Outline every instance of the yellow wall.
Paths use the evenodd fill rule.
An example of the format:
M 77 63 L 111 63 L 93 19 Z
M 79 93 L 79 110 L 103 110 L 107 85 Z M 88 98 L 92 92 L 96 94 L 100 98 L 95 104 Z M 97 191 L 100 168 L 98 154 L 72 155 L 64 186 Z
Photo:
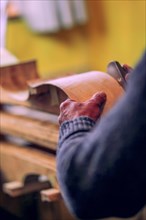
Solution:
M 55 34 L 37 34 L 31 31 L 26 23 L 21 19 L 9 20 L 7 32 L 7 48 L 21 60 L 26 60 L 34 58 L 38 60 L 38 67 L 39 71 L 42 76 L 47 76 L 60 75 L 66 73 L 70 73 L 86 71 L 95 69 L 99 70 L 106 71 L 106 66 L 109 61 L 114 59 L 118 60 L 122 63 L 128 63 L 134 66 L 143 51 L 146 45 L 145 39 L 146 35 L 145 29 L 146 25 L 145 16 L 146 18 L 146 0 L 88 0 L 87 3 L 88 7 L 89 21 L 87 25 L 83 27 L 77 27 L 70 30 L 62 31 Z
M 99 4 L 99 2 L 103 2 L 101 6 L 103 11 L 102 15 L 105 25 L 103 33 L 98 31 L 93 31 L 91 38 L 91 51 L 94 52 L 94 58 L 92 61 L 92 66 L 101 69 L 105 68 L 106 64 L 110 60 L 116 59 L 123 63 L 127 62 L 132 65 L 134 65 L 146 46 L 146 0 L 117 0 L 95 1 L 91 0 L 92 4 Z

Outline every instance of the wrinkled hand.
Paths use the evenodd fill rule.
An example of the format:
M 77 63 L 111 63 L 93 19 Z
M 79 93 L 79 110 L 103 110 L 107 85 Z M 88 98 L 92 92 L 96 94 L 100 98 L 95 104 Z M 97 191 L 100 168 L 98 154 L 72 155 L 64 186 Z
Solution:
M 68 99 L 61 104 L 60 107 L 60 114 L 58 119 L 60 125 L 65 121 L 74 119 L 80 116 L 85 116 L 89 117 L 95 121 L 99 118 L 102 112 L 104 104 L 105 104 L 106 100 L 106 94 L 103 92 L 97 92 L 88 100 L 84 102 L 76 102 L 72 100 Z

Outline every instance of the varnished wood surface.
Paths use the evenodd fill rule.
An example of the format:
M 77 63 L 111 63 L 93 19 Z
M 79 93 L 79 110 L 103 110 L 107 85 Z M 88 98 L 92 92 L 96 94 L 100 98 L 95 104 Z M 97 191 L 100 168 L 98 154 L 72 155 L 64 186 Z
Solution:
M 28 117 L 24 115 L 20 115 L 12 114 L 7 112 L 1 111 L 1 133 L 6 134 L 7 134 L 22 138 L 26 140 L 44 147 L 54 150 L 56 150 L 58 139 L 58 125 L 50 121 L 48 115 L 48 121 L 45 117 L 44 119 L 40 120 L 33 118 Z

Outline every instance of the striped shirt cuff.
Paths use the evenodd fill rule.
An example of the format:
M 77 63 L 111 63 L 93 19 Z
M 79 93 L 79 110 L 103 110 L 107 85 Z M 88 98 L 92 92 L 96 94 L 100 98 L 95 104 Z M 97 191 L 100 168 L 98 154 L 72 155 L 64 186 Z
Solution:
M 96 122 L 91 119 L 91 118 L 85 116 L 81 116 L 73 120 L 66 121 L 61 125 L 59 133 L 59 141 L 60 145 L 59 143 L 60 146 L 62 142 L 63 143 L 65 139 L 66 139 L 73 134 L 75 134 L 77 132 L 83 132 L 90 131 L 92 129 Z

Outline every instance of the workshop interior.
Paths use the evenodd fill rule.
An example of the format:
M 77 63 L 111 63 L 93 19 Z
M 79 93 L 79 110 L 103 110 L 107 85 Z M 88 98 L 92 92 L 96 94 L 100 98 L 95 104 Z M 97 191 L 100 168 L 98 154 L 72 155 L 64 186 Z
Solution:
M 0 215 L 1 220 L 78 220 L 69 211 L 63 200 L 56 175 L 56 154 L 58 142 L 59 129 L 58 118 L 60 104 L 68 98 L 78 101 L 84 101 L 88 99 L 96 92 L 98 87 L 102 90 L 109 92 L 109 101 L 104 111 L 108 111 L 125 91 L 122 65 L 125 63 L 134 68 L 146 46 L 146 0 L 0 0 L 0 74 L 1 78 L 0 87 L 0 110 L 1 114 L 0 119 L 1 136 L 0 153 Z M 134 216 L 126 219 L 133 220 L 146 220 L 146 210 L 145 208 Z M 123 218 L 110 217 L 106 220 L 123 220 Z M 113 72 L 118 67 L 118 72 Z M 98 74 L 94 74 L 97 70 Z

